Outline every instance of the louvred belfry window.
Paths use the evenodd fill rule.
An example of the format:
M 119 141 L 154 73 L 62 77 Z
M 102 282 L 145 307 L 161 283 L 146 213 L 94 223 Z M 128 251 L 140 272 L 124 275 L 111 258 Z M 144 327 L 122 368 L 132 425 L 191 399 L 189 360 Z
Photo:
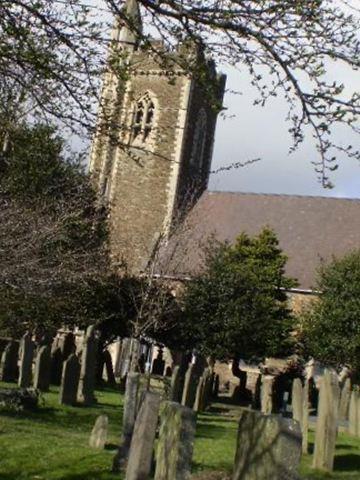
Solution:
M 139 144 L 145 144 L 149 139 L 154 127 L 155 105 L 148 92 L 145 95 L 135 102 L 133 113 L 132 131 L 131 138 L 132 143 Z

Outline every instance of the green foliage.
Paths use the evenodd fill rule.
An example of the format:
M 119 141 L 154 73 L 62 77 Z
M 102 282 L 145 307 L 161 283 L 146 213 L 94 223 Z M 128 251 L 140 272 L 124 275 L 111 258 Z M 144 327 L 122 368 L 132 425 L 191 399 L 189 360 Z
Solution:
M 333 259 L 330 263 L 322 265 L 318 273 L 317 287 L 321 294 L 318 301 L 314 301 L 309 309 L 303 313 L 301 320 L 301 339 L 305 353 L 327 364 L 336 366 L 347 365 L 360 373 L 360 250 L 356 250 L 340 259 Z
M 282 290 L 295 285 L 295 280 L 285 277 L 284 270 L 287 257 L 281 253 L 275 233 L 265 228 L 258 236 L 252 238 L 244 233 L 239 236 L 235 244 L 219 243 L 212 239 L 206 248 L 204 273 L 188 283 L 184 297 L 185 320 L 183 325 L 185 342 L 207 355 L 213 355 L 218 358 L 227 358 L 240 357 L 244 359 L 261 358 L 270 355 L 284 355 L 289 353 L 292 345 L 290 334 L 293 326 L 292 318 L 287 306 L 286 293 Z

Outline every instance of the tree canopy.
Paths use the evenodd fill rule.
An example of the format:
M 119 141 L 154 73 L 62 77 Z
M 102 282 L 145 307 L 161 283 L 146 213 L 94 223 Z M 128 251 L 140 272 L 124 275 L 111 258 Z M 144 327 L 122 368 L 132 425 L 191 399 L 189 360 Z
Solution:
M 234 245 L 211 240 L 205 249 L 204 266 L 203 272 L 187 284 L 183 299 L 185 319 L 182 324 L 186 343 L 206 355 L 211 355 L 219 359 L 241 358 L 246 359 L 261 359 L 267 356 L 284 356 L 291 352 L 293 321 L 287 302 L 286 289 L 297 284 L 294 280 L 285 276 L 284 269 L 287 257 L 280 250 L 276 236 L 271 230 L 265 229 L 257 236 L 251 237 L 244 233 L 240 235 Z
M 355 373 L 360 374 L 360 249 L 340 258 L 335 258 L 327 264 L 323 264 L 318 273 L 317 288 L 320 293 L 319 297 L 301 317 L 301 338 L 305 356 L 312 356 L 326 364 L 338 367 L 346 365 L 352 368 Z
M 106 47 L 110 44 L 109 26 L 102 20 L 113 15 L 141 38 L 141 48 L 154 49 L 149 40 L 151 34 L 162 38 L 169 48 L 173 48 L 178 42 L 191 41 L 203 48 L 209 56 L 218 62 L 248 69 L 252 77 L 252 85 L 260 92 L 256 103 L 263 104 L 270 98 L 280 95 L 285 97 L 289 106 L 288 118 L 292 123 L 290 130 L 296 148 L 308 132 L 312 131 L 320 155 L 314 165 L 325 186 L 330 186 L 329 172 L 336 168 L 336 154 L 343 153 L 359 158 L 360 152 L 354 146 L 335 143 L 332 134 L 335 127 L 344 125 L 359 133 L 360 93 L 347 90 L 346 85 L 330 74 L 329 65 L 336 65 L 336 74 L 343 65 L 355 73 L 360 65 L 360 46 L 358 33 L 359 9 L 352 0 L 275 0 L 218 1 L 164 0 L 157 2 L 150 0 L 139 0 L 146 26 L 142 31 L 123 8 L 124 3 L 117 0 L 100 0 L 94 4 L 79 0 L 17 0 L 0 2 L 0 93 L 7 115 L 12 120 L 29 112 L 45 117 L 54 116 L 70 127 L 80 127 L 92 131 L 95 124 L 95 108 L 100 76 L 104 68 Z M 194 71 L 193 58 L 185 56 L 180 63 L 182 68 Z M 121 77 L 119 65 L 113 62 L 114 72 Z

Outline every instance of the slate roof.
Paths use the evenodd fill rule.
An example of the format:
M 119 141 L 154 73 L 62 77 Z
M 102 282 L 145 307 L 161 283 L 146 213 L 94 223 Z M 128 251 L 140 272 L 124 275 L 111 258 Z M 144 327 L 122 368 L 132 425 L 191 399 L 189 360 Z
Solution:
M 297 278 L 301 289 L 310 290 L 314 285 L 315 273 L 321 259 L 327 260 L 335 256 L 341 256 L 352 249 L 360 248 L 360 199 L 346 199 L 282 195 L 217 192 L 206 191 L 189 214 L 184 226 L 172 237 L 167 248 L 167 255 L 173 257 L 171 261 L 166 261 L 169 274 L 180 277 L 193 275 L 201 269 L 202 260 L 201 243 L 213 233 L 218 239 L 232 241 L 243 231 L 251 235 L 256 234 L 265 226 L 271 227 L 276 233 L 280 242 L 280 246 L 289 258 L 287 266 L 287 274 Z

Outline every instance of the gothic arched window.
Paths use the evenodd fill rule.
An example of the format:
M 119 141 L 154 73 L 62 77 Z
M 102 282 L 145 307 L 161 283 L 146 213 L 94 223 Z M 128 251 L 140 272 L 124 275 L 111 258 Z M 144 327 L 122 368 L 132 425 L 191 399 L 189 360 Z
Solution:
M 207 116 L 205 110 L 201 109 L 199 112 L 195 127 L 193 139 L 193 143 L 191 157 L 191 164 L 201 169 L 203 165 L 204 161 L 204 157 L 206 144 L 207 130 Z
M 131 143 L 143 144 L 147 142 L 152 132 L 154 127 L 155 105 L 149 93 L 147 93 L 135 102 L 133 110 L 133 117 L 131 131 Z

